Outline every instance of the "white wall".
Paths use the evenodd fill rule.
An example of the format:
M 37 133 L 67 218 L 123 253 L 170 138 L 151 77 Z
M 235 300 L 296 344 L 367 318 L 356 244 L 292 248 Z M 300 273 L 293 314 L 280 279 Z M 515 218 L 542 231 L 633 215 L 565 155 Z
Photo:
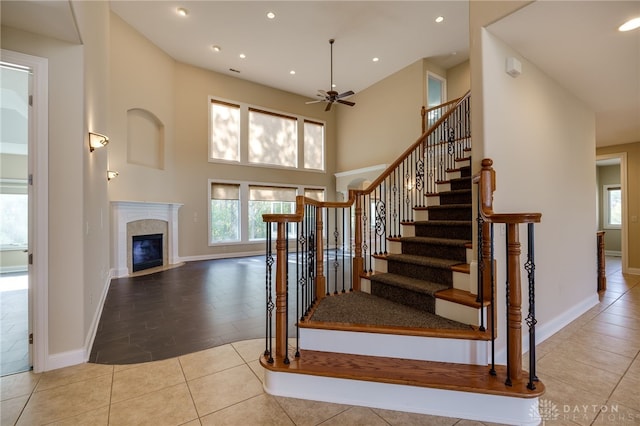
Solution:
M 507 45 L 483 28 L 481 40 L 482 60 L 482 106 L 484 113 L 482 146 L 474 145 L 474 154 L 493 159 L 497 177 L 493 209 L 497 212 L 542 212 L 542 222 L 535 226 L 536 282 L 536 309 L 539 341 L 546 338 L 598 302 L 596 287 L 596 201 L 593 189 L 595 185 L 595 115 L 583 103 Z M 499 274 L 497 280 L 499 329 L 504 330 L 504 240 L 498 229 L 496 243 Z M 511 55 L 522 62 L 522 74 L 514 79 L 505 73 L 505 61 Z M 523 272 L 523 317 L 526 316 L 527 301 L 526 273 Z M 523 248 L 522 265 L 526 257 L 526 228 L 521 229 Z M 504 332 L 500 332 L 497 349 L 504 348 Z

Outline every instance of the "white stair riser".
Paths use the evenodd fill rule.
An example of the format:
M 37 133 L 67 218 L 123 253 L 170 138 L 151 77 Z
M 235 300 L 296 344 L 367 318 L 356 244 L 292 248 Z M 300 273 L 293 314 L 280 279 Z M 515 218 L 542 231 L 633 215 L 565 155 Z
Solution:
M 538 410 L 538 398 L 521 398 L 402 385 L 385 383 L 270 371 L 265 369 L 263 386 L 265 391 L 272 395 L 318 401 L 361 406 L 407 412 L 504 424 L 534 426 L 540 424 L 540 416 Z
M 384 259 L 374 258 L 373 263 L 374 261 L 374 271 L 377 273 L 387 273 L 387 261 Z
M 489 345 L 487 341 L 400 335 L 315 329 L 300 328 L 300 348 L 308 350 L 376 356 L 442 362 L 483 365 L 487 365 L 489 361 Z
M 426 210 L 414 210 L 414 221 L 424 221 L 428 220 L 428 211 Z
M 453 288 L 465 291 L 470 291 L 470 274 L 466 273 L 455 271 L 453 273 Z
M 436 314 L 445 318 L 471 325 L 479 326 L 481 323 L 481 315 L 486 315 L 486 309 L 481 310 L 476 308 L 445 300 L 441 299 L 436 299 Z M 486 317 L 484 323 L 486 326 Z
M 448 180 L 457 179 L 461 177 L 461 171 L 457 170 L 455 171 L 451 171 L 446 173 L 446 179 Z
M 387 250 L 389 254 L 401 254 L 402 252 L 402 246 L 401 242 L 397 241 L 387 241 Z
M 401 230 L 401 235 L 404 237 L 411 237 L 415 236 L 415 226 L 413 225 L 402 225 Z M 413 218 L 416 220 L 423 220 L 421 219 L 415 219 L 415 217 Z
M 427 207 L 440 205 L 440 197 L 438 196 L 429 196 L 424 198 L 426 198 L 426 205 L 429 206 Z
M 451 191 L 451 184 L 448 182 L 444 183 L 438 183 L 436 186 L 436 191 L 439 193 L 450 191 Z

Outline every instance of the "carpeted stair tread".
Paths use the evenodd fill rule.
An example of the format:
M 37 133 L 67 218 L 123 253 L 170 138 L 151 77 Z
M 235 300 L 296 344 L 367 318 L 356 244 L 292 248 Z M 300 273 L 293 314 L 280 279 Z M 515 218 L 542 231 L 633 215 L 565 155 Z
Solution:
M 448 285 L 426 281 L 391 273 L 382 273 L 370 276 L 370 280 L 373 282 L 380 282 L 389 286 L 400 288 L 418 293 L 434 296 L 436 292 L 450 288 Z
M 473 221 L 467 220 L 429 220 L 427 221 L 415 221 L 414 224 L 416 226 L 434 226 L 438 227 L 455 226 L 466 225 L 471 226 Z
M 440 238 L 432 237 L 425 237 L 415 236 L 413 237 L 403 237 L 399 238 L 399 242 L 405 242 L 425 244 L 438 245 L 445 246 L 466 247 L 470 242 L 469 240 L 457 239 Z
M 435 205 L 426 207 L 423 209 L 430 210 L 437 210 L 458 209 L 471 209 L 473 205 L 469 204 L 451 204 L 447 205 Z
M 407 254 L 388 254 L 386 257 L 387 261 L 397 262 L 402 263 L 424 266 L 439 268 L 448 269 L 452 266 L 460 263 L 459 261 L 446 259 Z
M 323 298 L 313 313 L 309 321 L 387 326 L 424 328 L 431 329 L 451 329 L 466 330 L 471 329 L 469 325 L 450 320 L 424 311 L 406 306 L 378 297 L 362 292 L 351 292 Z

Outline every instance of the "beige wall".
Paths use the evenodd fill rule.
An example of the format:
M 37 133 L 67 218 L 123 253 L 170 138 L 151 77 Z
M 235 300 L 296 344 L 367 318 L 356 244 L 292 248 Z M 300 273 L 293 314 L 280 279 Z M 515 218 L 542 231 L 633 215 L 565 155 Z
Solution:
M 349 98 L 357 103 L 356 108 L 340 108 L 337 113 L 337 140 L 339 140 L 337 155 L 337 171 L 342 172 L 369 167 L 381 164 L 390 164 L 396 159 L 412 144 L 417 140 L 421 133 L 421 107 L 426 104 L 426 80 L 428 71 L 447 79 L 447 96 L 451 99 L 464 95 L 470 88 L 468 61 L 448 70 L 442 68 L 425 59 L 421 59 Z
M 470 63 L 468 60 L 460 64 L 447 70 L 447 92 L 448 100 L 456 99 L 465 95 L 470 89 Z
M 596 188 L 598 200 L 598 230 L 605 230 L 605 250 L 608 251 L 621 252 L 622 248 L 621 237 L 621 229 L 604 229 L 604 211 L 607 199 L 603 189 L 603 185 L 620 185 L 621 181 L 620 176 L 620 165 L 612 165 L 610 166 L 597 166 L 596 170 L 597 178 L 597 184 Z
M 324 104 L 304 105 L 308 98 L 174 61 L 118 17 L 112 14 L 111 37 L 111 127 L 113 148 L 109 152 L 109 167 L 120 172 L 120 176 L 109 183 L 110 200 L 151 201 L 184 203 L 179 212 L 179 256 L 183 259 L 193 259 L 261 252 L 265 250 L 263 242 L 253 244 L 208 246 L 208 179 L 219 179 L 318 186 L 325 187 L 328 200 L 335 200 L 335 185 L 333 177 L 335 170 L 335 111 L 324 113 Z M 208 96 L 223 98 L 279 111 L 294 113 L 326 122 L 326 172 L 308 172 L 249 166 L 238 166 L 208 162 Z M 161 170 L 127 162 L 126 111 L 131 108 L 143 108 L 157 116 L 165 126 L 165 168 Z
M 640 223 L 638 218 L 640 215 L 640 141 L 633 143 L 603 147 L 596 150 L 596 154 L 599 155 L 623 153 L 627 153 L 627 183 L 628 217 L 626 218 L 627 230 L 628 252 L 628 266 L 631 272 L 636 273 L 640 273 Z
M 88 147 L 88 131 L 111 135 L 108 121 L 110 100 L 109 85 L 109 23 L 110 15 L 108 2 L 102 1 L 97 2 L 73 1 L 74 9 L 83 43 L 84 108 L 82 142 L 80 147 L 83 163 L 83 212 L 84 238 L 82 264 L 84 268 L 83 279 L 83 343 L 85 360 L 89 358 L 93 336 L 93 332 L 97 327 L 102 306 L 101 301 L 106 295 L 110 279 L 109 240 L 110 236 L 109 208 L 106 176 L 108 151 L 111 145 L 90 153 Z
M 83 264 L 84 256 L 83 221 L 83 177 L 84 134 L 83 85 L 83 50 L 81 46 L 9 28 L 2 27 L 2 48 L 40 57 L 48 58 L 49 88 L 49 174 L 48 178 L 49 194 L 49 233 L 48 238 L 49 260 L 48 294 L 49 298 L 48 322 L 49 334 L 48 354 L 53 355 L 81 349 L 85 340 L 84 317 Z
M 542 341 L 597 303 L 596 280 L 596 195 L 593 189 L 595 185 L 595 114 L 583 103 L 507 45 L 483 29 L 481 35 L 482 76 L 480 80 L 485 94 L 491 93 L 480 100 L 484 110 L 484 141 L 479 147 L 474 139 L 474 156 L 493 158 L 497 176 L 494 206 L 496 212 L 542 212 L 542 222 L 535 226 L 536 282 L 536 312 L 539 325 L 538 338 Z M 522 62 L 522 74 L 514 79 L 504 72 L 505 57 L 514 56 Z M 504 243 L 497 242 L 498 283 L 505 283 L 504 268 L 506 261 Z M 498 303 L 499 329 L 504 330 L 504 303 Z M 498 285 L 497 301 L 504 300 L 504 285 Z M 522 227 L 523 257 L 526 253 L 526 229 Z M 505 341 L 503 332 L 497 342 L 498 351 L 504 348 Z M 526 278 L 523 282 L 523 295 L 527 294 Z M 504 238 L 500 229 L 497 234 L 500 241 Z M 522 304 L 525 312 L 527 304 L 525 296 Z

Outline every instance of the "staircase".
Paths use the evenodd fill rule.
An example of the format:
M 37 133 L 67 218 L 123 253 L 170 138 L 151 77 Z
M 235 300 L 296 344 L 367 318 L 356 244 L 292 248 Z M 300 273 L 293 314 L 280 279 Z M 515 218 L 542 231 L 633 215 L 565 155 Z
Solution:
M 338 268 L 338 223 L 348 221 L 352 210 L 323 216 L 334 219 L 336 255 L 325 262 L 323 258 L 331 250 L 322 246 L 323 226 L 321 219 L 307 224 L 305 217 L 323 218 L 314 202 L 299 199 L 296 215 L 264 215 L 265 221 L 278 223 L 275 293 L 271 287 L 272 243 L 267 240 L 267 337 L 261 363 L 265 370 L 264 390 L 275 395 L 499 423 L 535 425 L 539 423 L 538 398 L 544 391 L 544 386 L 513 365 L 495 365 L 492 344 L 495 327 L 488 325 L 491 300 L 477 290 L 486 286 L 477 284 L 476 267 L 472 267 L 472 180 L 469 148 L 461 149 L 454 155 L 455 165 L 446 167 L 446 174 L 437 179 L 435 190 L 429 190 L 424 182 L 427 155 L 440 146 L 452 147 L 450 142 L 429 144 L 420 139 L 391 169 L 396 169 L 372 184 L 375 189 L 335 209 L 355 209 L 355 221 L 364 225 L 354 230 L 355 247 L 351 269 L 352 285 L 342 292 L 325 281 L 333 274 L 325 269 Z M 307 245 L 309 251 L 297 257 L 296 271 L 303 271 L 293 280 L 288 268 L 288 222 L 300 222 L 297 244 Z M 291 297 L 301 301 L 296 339 L 290 339 L 287 328 L 291 318 L 286 309 Z M 417 191 L 403 189 L 409 180 L 421 183 Z M 275 342 L 271 337 L 271 324 L 275 314 Z M 403 217 L 395 228 L 391 218 Z M 409 213 L 404 208 L 405 201 L 412 204 Z M 365 313 L 376 321 L 362 319 Z M 444 114 L 439 124 L 446 123 Z M 296 288 L 295 297 L 289 288 Z

